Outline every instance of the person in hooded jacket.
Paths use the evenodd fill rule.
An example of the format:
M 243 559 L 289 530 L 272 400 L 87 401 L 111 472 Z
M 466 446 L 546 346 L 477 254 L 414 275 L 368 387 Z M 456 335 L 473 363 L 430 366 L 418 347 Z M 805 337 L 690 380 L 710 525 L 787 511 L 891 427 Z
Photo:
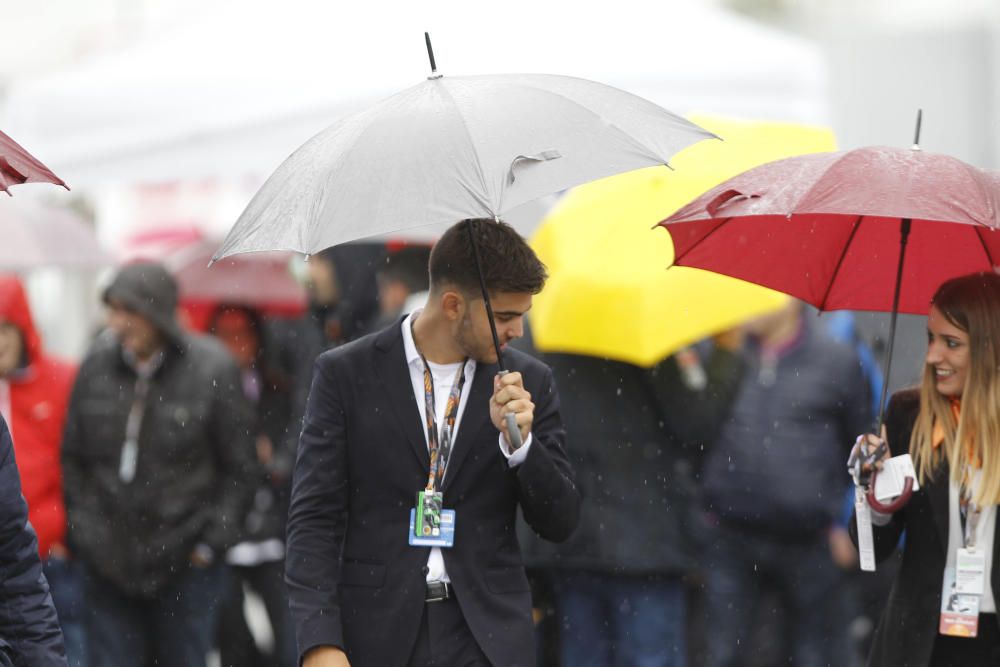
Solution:
M 293 367 L 265 317 L 255 307 L 239 304 L 219 304 L 210 319 L 208 331 L 222 342 L 237 361 L 241 371 L 243 392 L 255 407 L 256 425 L 255 438 L 257 455 L 261 470 L 253 502 L 244 520 L 242 540 L 227 552 L 226 559 L 231 571 L 218 621 L 218 647 L 223 667 L 278 667 L 295 665 L 296 655 L 294 631 L 290 620 L 284 576 L 284 542 L 290 490 L 293 446 L 299 430 L 290 428 Z M 270 650 L 260 647 L 246 622 L 244 588 L 249 588 L 262 600 L 272 632 L 273 640 Z
M 49 355 L 44 351 L 41 338 L 35 327 L 27 297 L 21 281 L 14 275 L 0 275 L 0 413 L 5 419 L 14 439 L 23 492 L 28 505 L 29 519 L 37 534 L 39 551 L 63 631 L 70 664 L 75 667 L 85 664 L 85 638 L 82 621 L 82 601 L 81 581 L 77 564 L 70 560 L 65 544 L 66 519 L 63 501 L 61 467 L 59 463 L 59 451 L 70 391 L 75 373 L 74 365 Z
M 94 667 L 139 667 L 149 664 L 184 667 L 203 665 L 212 642 L 216 609 L 224 588 L 224 554 L 240 538 L 241 524 L 258 479 L 251 408 L 243 393 L 237 364 L 218 341 L 182 331 L 175 319 L 178 286 L 160 264 L 138 263 L 123 267 L 102 294 L 108 309 L 108 330 L 98 338 L 82 362 L 71 397 L 63 445 L 64 486 L 70 548 L 86 565 L 87 626 L 90 664 Z
M 62 634 L 39 558 L 37 539 L 28 519 L 28 512 L 21 488 L 13 445 L 6 421 L 0 416 L 0 667 L 12 667 L 16 665 L 29 665 L 33 667 L 67 667 Z

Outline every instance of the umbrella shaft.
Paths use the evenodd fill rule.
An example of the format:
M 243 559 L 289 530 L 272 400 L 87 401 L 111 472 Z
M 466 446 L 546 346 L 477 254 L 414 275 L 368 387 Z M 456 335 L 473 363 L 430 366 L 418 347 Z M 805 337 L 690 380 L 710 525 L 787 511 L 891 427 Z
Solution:
M 880 437 L 884 423 L 885 407 L 889 386 L 896 326 L 897 322 L 901 287 L 906 248 L 911 226 L 911 219 L 903 218 L 900 224 L 900 250 L 891 316 L 886 364 L 878 412 L 878 425 L 876 433 Z
M 428 55 L 432 72 L 432 74 L 436 73 L 436 63 L 431 42 L 428 32 L 425 32 L 425 42 Z
M 481 289 L 492 337 L 493 342 L 497 356 L 497 362 L 500 368 L 500 372 L 504 374 L 500 345 L 496 328 L 495 320 L 488 291 L 485 280 L 478 245 L 476 241 L 473 229 L 474 222 L 469 219 L 466 223 Z

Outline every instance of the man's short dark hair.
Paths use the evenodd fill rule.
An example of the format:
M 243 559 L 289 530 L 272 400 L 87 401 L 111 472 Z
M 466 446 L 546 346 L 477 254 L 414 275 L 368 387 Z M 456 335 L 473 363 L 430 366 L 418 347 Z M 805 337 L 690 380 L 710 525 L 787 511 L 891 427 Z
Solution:
M 481 294 L 481 289 L 472 247 L 469 236 L 469 225 L 473 229 L 481 260 L 483 273 L 488 291 L 502 293 L 525 293 L 536 294 L 541 291 L 547 278 L 546 268 L 523 238 L 510 226 L 503 222 L 485 218 L 464 220 L 449 228 L 433 247 L 430 257 L 430 283 L 432 291 L 446 285 L 454 286 L 465 294 Z
M 429 287 L 429 268 L 430 246 L 418 245 L 420 246 L 406 246 L 388 254 L 383 265 L 377 270 L 377 274 L 382 280 L 400 282 L 412 293 L 427 291 Z

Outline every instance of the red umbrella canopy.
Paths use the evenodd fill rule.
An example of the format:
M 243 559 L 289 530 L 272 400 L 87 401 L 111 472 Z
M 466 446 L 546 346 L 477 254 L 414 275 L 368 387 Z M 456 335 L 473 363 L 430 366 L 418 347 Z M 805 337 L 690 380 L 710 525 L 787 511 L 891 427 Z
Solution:
M 68 186 L 48 168 L 36 158 L 30 154 L 6 134 L 0 131 L 0 190 L 9 193 L 8 188 L 13 185 L 34 182 L 50 183 L 63 186 L 68 190 Z
M 252 307 L 267 317 L 296 317 L 302 315 L 308 306 L 305 287 L 297 281 L 289 269 L 295 255 L 289 252 L 268 252 L 250 253 L 217 261 L 209 268 L 213 252 L 219 245 L 219 240 L 206 238 L 204 233 L 194 224 L 178 224 L 172 226 L 148 229 L 132 236 L 125 244 L 119 258 L 126 262 L 145 260 L 161 262 L 174 277 L 178 283 L 180 316 L 185 325 L 194 330 L 206 331 L 211 317 L 218 307 L 225 304 Z
M 296 255 L 290 252 L 257 252 L 218 260 L 209 267 L 214 252 L 219 245 L 218 240 L 203 240 L 173 252 L 164 258 L 164 264 L 177 280 L 182 303 L 193 305 L 200 304 L 214 306 L 225 303 L 251 306 L 269 315 L 298 316 L 305 311 L 307 304 L 305 288 L 295 279 L 290 270 L 290 264 Z
M 976 271 L 993 271 L 1000 262 L 1000 174 L 982 170 L 949 156 L 912 149 L 869 147 L 843 152 L 810 154 L 784 159 L 751 169 L 708 191 L 660 223 L 671 232 L 676 255 L 675 263 L 729 275 L 786 292 L 825 310 L 843 309 L 889 311 L 892 307 L 900 250 L 901 226 L 910 221 L 898 312 L 926 314 L 933 291 L 946 279 Z

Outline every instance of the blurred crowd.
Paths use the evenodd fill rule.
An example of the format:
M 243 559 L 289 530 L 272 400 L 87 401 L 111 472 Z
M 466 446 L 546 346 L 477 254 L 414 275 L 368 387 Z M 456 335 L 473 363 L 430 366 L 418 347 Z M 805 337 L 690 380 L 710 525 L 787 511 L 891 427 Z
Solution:
M 200 328 L 183 324 L 175 278 L 160 265 L 139 262 L 121 267 L 101 294 L 108 320 L 78 368 L 46 354 L 18 278 L 0 278 L 0 409 L 11 431 L 30 516 L 73 666 L 116 663 L 120 655 L 144 655 L 148 664 L 196 664 L 214 652 L 225 667 L 298 664 L 284 583 L 284 539 L 292 469 L 313 363 L 318 354 L 391 324 L 426 299 L 429 247 L 356 243 L 330 248 L 307 261 L 308 311 L 296 319 L 242 302 L 218 302 Z M 584 502 L 580 526 L 567 542 L 557 545 L 538 540 L 524 524 L 519 539 L 532 580 L 540 665 L 859 665 L 893 573 L 891 564 L 876 575 L 860 575 L 847 529 L 854 495 L 843 466 L 856 435 L 870 429 L 881 380 L 870 350 L 855 332 L 849 314 L 817 316 L 797 300 L 778 311 L 681 350 L 649 369 L 591 356 L 535 352 L 529 332 L 518 344 L 550 365 L 559 384 L 570 455 Z

